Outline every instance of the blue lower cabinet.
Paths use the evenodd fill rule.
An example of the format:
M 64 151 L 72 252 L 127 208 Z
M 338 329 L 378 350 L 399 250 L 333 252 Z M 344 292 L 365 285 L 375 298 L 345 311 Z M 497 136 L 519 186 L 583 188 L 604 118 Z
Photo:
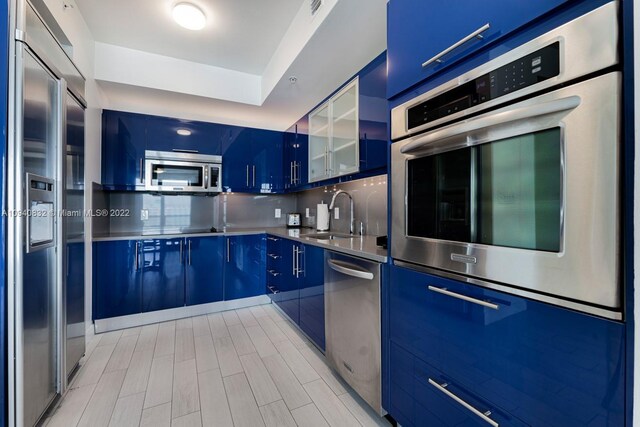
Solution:
M 448 425 L 466 424 L 451 412 L 446 412 L 440 401 L 452 398 L 427 381 L 430 374 L 439 385 L 447 382 L 449 391 L 466 396 L 480 411 L 491 410 L 508 425 L 526 424 L 552 426 L 585 425 L 624 425 L 624 401 L 625 329 L 622 323 L 602 319 L 542 303 L 394 266 L 391 270 L 389 313 L 391 412 L 399 403 L 393 393 L 396 359 L 402 358 L 400 349 L 415 358 L 415 418 L 406 417 L 417 425 L 438 419 Z M 440 290 L 491 303 L 493 308 L 443 294 Z M 400 380 L 408 394 L 406 381 Z M 421 412 L 421 407 L 432 412 Z
M 142 311 L 147 312 L 184 306 L 185 302 L 184 269 L 184 238 L 177 239 L 157 239 L 141 240 L 140 252 L 142 267 Z
M 325 328 L 324 305 L 324 250 L 319 247 L 308 245 L 300 245 L 302 248 L 302 253 L 300 257 L 302 270 L 299 276 L 299 326 L 320 348 L 325 349 Z
M 227 300 L 256 296 L 265 294 L 266 284 L 265 276 L 266 264 L 266 238 L 264 234 L 256 235 L 229 236 L 225 238 L 226 247 L 225 252 L 224 285 L 224 299 Z
M 185 239 L 185 244 L 184 253 L 186 269 L 185 280 L 185 298 L 187 306 L 214 302 L 223 300 L 223 282 L 224 276 L 223 265 L 225 237 L 197 237 Z
M 294 323 L 299 324 L 299 283 L 298 279 L 300 268 L 298 264 L 299 254 L 301 244 L 285 239 L 282 243 L 281 248 L 283 259 L 283 272 L 280 284 L 280 292 L 278 305 Z
M 140 263 L 138 241 L 131 240 L 93 242 L 93 320 L 140 313 L 142 309 L 142 294 L 141 281 L 142 269 Z

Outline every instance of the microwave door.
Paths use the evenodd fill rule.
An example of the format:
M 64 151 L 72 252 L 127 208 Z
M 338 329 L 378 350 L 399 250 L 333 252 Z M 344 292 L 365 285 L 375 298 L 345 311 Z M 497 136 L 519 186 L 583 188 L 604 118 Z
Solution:
M 146 188 L 153 191 L 204 191 L 206 182 L 205 175 L 205 167 L 201 164 L 190 164 L 182 162 L 162 161 L 150 161 L 147 170 L 148 176 Z

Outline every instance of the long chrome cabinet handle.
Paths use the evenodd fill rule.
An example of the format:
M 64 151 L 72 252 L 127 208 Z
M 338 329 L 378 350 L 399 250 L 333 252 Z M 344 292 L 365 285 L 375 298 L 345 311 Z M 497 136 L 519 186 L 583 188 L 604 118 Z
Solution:
M 430 384 L 440 391 L 473 413 L 487 423 L 494 427 L 499 427 L 499 423 L 498 423 L 489 417 L 491 415 L 491 411 L 482 412 L 471 405 L 453 393 L 446 389 L 448 385 L 447 383 L 439 384 L 435 381 L 430 378 L 428 380 Z
M 297 268 L 296 264 L 297 262 L 297 247 L 294 245 L 292 248 L 292 255 L 293 259 L 292 263 L 293 267 L 292 274 L 294 276 L 296 276 Z
M 453 292 L 443 288 L 436 287 L 429 285 L 428 288 L 431 291 L 469 302 L 489 308 L 496 310 L 499 310 L 499 305 L 495 304 L 489 302 L 474 298 L 468 296 Z
M 184 259 L 183 256 L 183 240 L 180 240 L 180 263 L 182 264 Z
M 256 167 L 254 164 L 252 167 L 252 187 L 255 188 L 256 171 Z
M 290 184 L 293 185 L 294 183 L 294 161 L 290 162 Z
M 425 67 L 429 65 L 434 62 L 440 63 L 442 62 L 441 58 L 450 52 L 456 49 L 462 45 L 475 38 L 481 39 L 483 38 L 482 33 L 490 29 L 490 22 L 481 27 L 436 55 L 422 64 L 422 67 Z
M 231 239 L 227 238 L 227 263 L 231 262 L 230 261 L 230 240 Z
M 144 181 L 144 168 L 143 170 L 144 163 L 144 159 L 142 158 L 140 158 L 140 182 L 143 183 Z
M 191 240 L 189 240 L 188 243 L 188 265 L 191 265 Z
M 138 247 L 139 242 L 135 242 L 135 270 L 137 271 L 139 268 L 139 264 Z
M 249 187 L 249 165 L 246 165 L 246 186 Z

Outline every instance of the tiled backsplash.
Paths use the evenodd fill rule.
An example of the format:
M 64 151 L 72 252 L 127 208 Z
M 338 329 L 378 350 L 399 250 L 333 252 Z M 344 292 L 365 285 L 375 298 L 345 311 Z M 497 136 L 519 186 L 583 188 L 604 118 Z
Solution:
M 297 194 L 297 211 L 302 214 L 302 225 L 315 227 L 317 205 L 322 202 L 329 204 L 334 193 L 338 190 L 342 190 L 350 194 L 354 201 L 354 213 L 356 224 L 356 232 L 358 232 L 361 222 L 365 223 L 365 234 L 379 236 L 387 234 L 387 175 L 379 176 L 352 181 L 305 191 Z M 339 219 L 334 219 L 334 212 L 330 212 L 330 229 L 339 232 L 349 232 L 349 224 L 350 214 L 348 198 L 342 195 L 336 199 L 335 206 L 339 208 Z M 309 211 L 309 217 L 305 217 L 307 207 Z
M 361 221 L 365 223 L 365 234 L 376 235 L 387 235 L 387 176 L 383 175 L 285 195 L 220 194 L 214 197 L 183 195 L 161 195 L 138 192 L 103 192 L 99 186 L 94 186 L 93 209 L 129 210 L 130 216 L 112 216 L 108 218 L 94 218 L 93 227 L 94 235 L 102 235 L 112 233 L 170 233 L 208 229 L 213 226 L 219 229 L 230 228 L 255 228 L 284 226 L 287 213 L 300 212 L 303 225 L 315 228 L 316 205 L 323 201 L 328 204 L 336 190 L 343 190 L 349 193 L 354 199 L 356 226 L 357 231 Z M 340 218 L 336 220 L 331 211 L 331 229 L 340 232 L 349 232 L 349 202 L 347 197 L 341 196 L 336 199 L 336 205 L 339 209 Z M 142 221 L 140 213 L 144 210 L 148 212 L 148 219 Z M 281 209 L 281 218 L 275 218 L 275 209 Z M 309 218 L 305 215 L 309 207 Z

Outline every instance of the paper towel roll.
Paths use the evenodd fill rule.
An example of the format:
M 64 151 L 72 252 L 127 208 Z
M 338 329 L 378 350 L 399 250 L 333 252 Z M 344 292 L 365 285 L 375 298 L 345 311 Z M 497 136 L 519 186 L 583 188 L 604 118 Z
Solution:
M 317 219 L 316 223 L 317 227 L 317 231 L 329 231 L 329 223 L 330 219 L 328 205 L 323 203 L 317 205 Z

